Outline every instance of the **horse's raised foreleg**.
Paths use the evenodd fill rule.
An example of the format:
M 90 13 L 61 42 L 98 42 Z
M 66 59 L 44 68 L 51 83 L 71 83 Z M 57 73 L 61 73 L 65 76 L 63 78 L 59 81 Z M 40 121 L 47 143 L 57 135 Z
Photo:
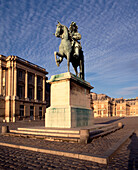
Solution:
M 55 60 L 57 66 L 59 67 L 60 64 L 63 60 L 63 55 L 58 52 L 54 52 Z M 59 58 L 57 60 L 57 56 L 58 54 Z

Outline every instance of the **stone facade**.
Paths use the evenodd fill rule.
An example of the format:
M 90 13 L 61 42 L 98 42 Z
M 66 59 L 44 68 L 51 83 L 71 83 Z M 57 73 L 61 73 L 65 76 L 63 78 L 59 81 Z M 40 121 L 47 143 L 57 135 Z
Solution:
M 46 105 L 50 102 L 45 100 L 49 99 L 48 95 L 47 86 L 46 82 L 47 78 L 46 76 L 48 73 L 45 69 L 16 56 L 11 56 L 5 57 L 7 56 L 0 55 L 0 121 L 4 120 L 7 122 L 11 121 L 15 123 L 15 120 L 26 119 L 26 118 L 31 119 L 44 118 L 46 107 Z
M 114 110 L 114 106 L 115 108 L 114 104 L 113 99 L 108 96 L 104 94 L 101 94 L 91 93 L 91 106 L 93 109 L 94 113 L 94 117 L 108 117 L 113 116 L 115 115 Z
M 94 117 L 106 117 L 117 116 L 121 117 L 128 116 L 138 116 L 138 97 L 137 97 L 134 99 L 130 99 L 116 98 L 112 98 L 104 94 L 101 94 L 91 93 L 91 106 L 93 109 L 94 113 Z
M 115 116 L 123 117 L 131 115 L 130 114 L 130 106 L 125 99 L 121 98 L 119 99 L 115 99 L 115 110 L 116 108 L 115 113 L 116 113 Z
M 126 101 L 130 107 L 129 114 L 131 116 L 138 116 L 138 97 L 134 98 L 136 99 L 127 99 Z

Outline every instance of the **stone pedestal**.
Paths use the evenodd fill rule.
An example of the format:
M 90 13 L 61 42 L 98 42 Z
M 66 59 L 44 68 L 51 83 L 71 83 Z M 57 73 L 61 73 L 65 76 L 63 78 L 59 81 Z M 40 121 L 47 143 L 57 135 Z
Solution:
M 46 109 L 45 122 L 45 127 L 64 128 L 72 128 L 81 127 L 92 126 L 93 124 L 94 118 L 92 110 L 90 106 L 90 89 L 94 88 L 87 82 L 77 77 L 69 72 L 65 73 L 64 73 L 57 75 L 52 76 L 50 80 L 48 81 L 51 85 L 51 105 L 50 107 Z

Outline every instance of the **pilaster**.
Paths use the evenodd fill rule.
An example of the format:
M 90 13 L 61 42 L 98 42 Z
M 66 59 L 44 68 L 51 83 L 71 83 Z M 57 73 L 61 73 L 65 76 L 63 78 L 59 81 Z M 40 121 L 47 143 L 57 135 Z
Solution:
M 30 119 L 30 106 L 27 102 L 24 107 L 24 117 L 27 118 L 29 117 Z
M 5 118 L 6 122 L 9 122 L 10 120 L 11 114 L 10 116 L 11 110 L 11 103 L 10 98 L 11 100 L 10 96 L 6 96 L 5 101 Z
M 6 70 L 3 70 L 2 73 L 2 95 L 5 96 L 6 96 Z M 3 92 L 3 90 L 4 90 L 4 91 Z
M 45 102 L 45 81 L 46 83 L 45 77 L 43 77 L 43 102 Z
M 25 100 L 29 100 L 28 97 L 28 71 L 26 71 L 25 74 Z
M 10 85 L 11 79 L 11 68 L 9 66 L 8 71 L 8 96 L 11 96 L 11 83 Z
M 37 75 L 35 73 L 35 89 L 34 94 L 35 92 L 34 96 L 34 100 L 37 101 Z
M 0 67 L 0 97 L 2 94 L 2 83 L 3 85 L 2 78 L 2 67 Z
M 15 99 L 14 97 L 12 103 L 13 101 L 13 109 L 12 118 L 12 122 L 13 122 L 17 121 L 15 120 L 16 114 L 16 104 Z
M 14 96 L 17 96 L 17 68 L 14 68 Z

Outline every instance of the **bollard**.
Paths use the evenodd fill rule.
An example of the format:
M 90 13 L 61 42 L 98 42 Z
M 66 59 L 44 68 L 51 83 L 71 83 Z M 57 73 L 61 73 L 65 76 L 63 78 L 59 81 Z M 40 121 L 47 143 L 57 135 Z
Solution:
M 9 126 L 2 126 L 2 132 L 0 133 L 4 134 L 9 132 Z
M 89 140 L 90 136 L 89 135 L 89 129 L 81 129 L 80 132 L 80 143 L 85 144 L 87 144 Z
M 120 121 L 118 124 L 119 129 L 120 127 L 121 129 L 123 125 Z

